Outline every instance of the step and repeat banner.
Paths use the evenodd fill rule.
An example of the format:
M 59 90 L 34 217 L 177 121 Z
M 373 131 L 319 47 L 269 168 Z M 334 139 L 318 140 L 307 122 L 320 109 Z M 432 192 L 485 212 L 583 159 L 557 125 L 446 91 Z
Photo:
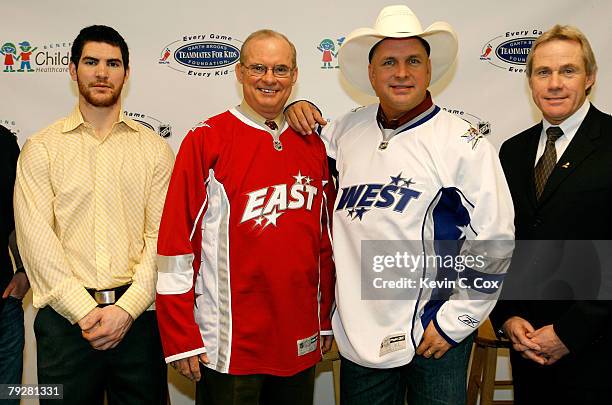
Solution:
M 1 1 L 3 17 L 0 32 L 0 87 L 3 96 L 0 105 L 0 123 L 17 133 L 21 144 L 32 134 L 70 111 L 76 103 L 77 90 L 68 73 L 69 53 L 73 39 L 82 27 L 93 24 L 106 24 L 114 27 L 124 36 L 130 48 L 131 77 L 124 91 L 123 108 L 129 116 L 154 129 L 176 150 L 187 131 L 197 122 L 239 103 L 241 99 L 240 87 L 236 83 L 234 71 L 242 41 L 252 32 L 261 28 L 270 28 L 286 34 L 294 43 L 298 52 L 299 78 L 292 97 L 315 100 L 327 118 L 332 119 L 352 108 L 375 101 L 350 86 L 339 72 L 336 55 L 346 35 L 355 28 L 372 26 L 380 9 L 394 1 L 335 1 L 313 0 L 306 2 L 278 1 L 237 1 L 221 2 L 192 0 L 160 1 L 131 1 L 107 0 L 100 3 L 73 0 L 49 1 L 35 0 L 26 3 Z M 573 24 L 583 30 L 593 45 L 599 64 L 599 75 L 591 99 L 603 110 L 612 111 L 612 79 L 609 75 L 612 57 L 608 47 L 612 34 L 608 18 L 612 13 L 612 3 L 602 0 L 563 0 L 491 2 L 483 0 L 463 2 L 414 0 L 408 3 L 425 27 L 437 20 L 448 21 L 457 32 L 460 43 L 458 58 L 450 72 L 431 89 L 437 104 L 469 121 L 496 144 L 538 121 L 540 117 L 531 100 L 524 70 L 524 62 L 533 39 L 556 23 Z M 193 52 L 209 55 L 195 58 Z
M 274 29 L 287 35 L 297 48 L 299 75 L 292 97 L 314 100 L 330 120 L 357 106 L 371 103 L 376 100 L 361 93 L 345 81 L 338 69 L 337 52 L 349 32 L 358 27 L 372 27 L 380 9 L 400 1 L 311 0 L 307 2 L 279 1 L 203 1 L 199 0 L 149 1 L 108 0 L 97 2 L 70 0 L 51 1 L 33 0 L 27 2 L 2 0 L 0 6 L 3 16 L 0 27 L 0 123 L 15 133 L 21 146 L 29 136 L 71 111 L 77 101 L 77 90 L 68 73 L 70 47 L 80 28 L 94 24 L 110 25 L 121 33 L 129 44 L 131 75 L 123 93 L 123 109 L 128 116 L 153 129 L 177 151 L 187 131 L 195 124 L 241 102 L 242 95 L 233 73 L 242 42 L 251 32 L 263 28 Z M 609 50 L 612 34 L 609 18 L 612 14 L 612 3 L 604 0 L 541 0 L 488 1 L 414 0 L 405 3 L 415 12 L 424 28 L 436 21 L 446 21 L 454 27 L 459 39 L 459 53 L 455 65 L 431 90 L 436 104 L 468 121 L 498 147 L 506 139 L 539 121 L 540 115 L 532 102 L 524 70 L 529 47 L 536 37 L 556 23 L 576 25 L 591 41 L 599 66 L 598 78 L 590 98 L 601 110 L 612 112 L 612 54 Z M 318 379 L 316 402 L 321 404 L 332 403 L 331 382 Z M 34 339 L 29 334 L 26 377 L 31 381 L 35 378 Z M 174 403 L 190 402 L 188 392 L 180 388 Z

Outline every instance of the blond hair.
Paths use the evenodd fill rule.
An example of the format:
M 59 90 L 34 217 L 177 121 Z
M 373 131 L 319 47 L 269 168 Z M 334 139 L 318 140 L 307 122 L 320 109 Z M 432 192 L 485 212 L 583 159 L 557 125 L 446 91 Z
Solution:
M 528 55 L 526 65 L 526 75 L 530 78 L 533 72 L 533 60 L 536 48 L 544 43 L 556 40 L 574 41 L 580 44 L 582 51 L 583 59 L 587 76 L 594 75 L 597 71 L 597 63 L 591 45 L 586 37 L 578 28 L 568 25 L 561 25 L 557 24 L 537 38 L 534 42 Z M 586 94 L 590 93 L 591 88 L 586 90 Z

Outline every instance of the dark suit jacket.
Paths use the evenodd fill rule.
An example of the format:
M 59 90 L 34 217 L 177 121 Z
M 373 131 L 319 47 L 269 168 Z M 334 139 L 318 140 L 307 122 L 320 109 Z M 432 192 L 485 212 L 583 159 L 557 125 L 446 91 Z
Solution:
M 612 117 L 591 106 L 586 117 L 551 174 L 539 202 L 536 198 L 534 179 L 535 158 L 542 127 L 541 123 L 506 141 L 500 151 L 500 158 L 512 196 L 515 210 L 516 240 L 612 240 Z M 557 334 L 572 353 L 565 362 L 571 361 L 582 353 L 612 353 L 612 307 L 609 301 L 507 301 L 501 300 L 492 315 L 493 324 L 499 328 L 510 316 L 519 316 L 529 321 L 536 328 L 552 323 Z M 589 272 L 588 267 L 593 265 L 593 259 L 588 266 L 572 265 L 574 270 L 589 282 L 588 277 L 596 277 L 596 272 Z M 512 266 L 508 278 L 512 279 Z M 540 271 L 536 265 L 533 270 Z
M 9 130 L 0 125 L 0 297 L 11 279 L 13 275 L 13 267 L 8 252 L 8 240 L 15 227 L 14 223 L 13 204 L 13 191 L 14 187 L 17 161 L 19 153 L 19 149 L 16 138 Z M 1 311 L 5 300 L 0 299 L 0 311 Z

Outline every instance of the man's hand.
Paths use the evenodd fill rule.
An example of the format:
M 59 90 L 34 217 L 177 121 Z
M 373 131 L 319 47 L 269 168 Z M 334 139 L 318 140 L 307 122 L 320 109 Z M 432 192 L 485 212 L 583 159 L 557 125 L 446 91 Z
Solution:
M 122 308 L 115 305 L 110 305 L 103 308 L 97 308 L 99 312 L 98 326 L 87 329 L 82 329 L 82 334 L 85 339 L 89 341 L 90 345 L 95 349 L 100 350 L 106 350 L 116 347 L 121 341 L 131 326 L 133 322 L 131 315 Z
M 321 349 L 322 355 L 326 353 L 331 349 L 333 341 L 333 335 L 325 335 L 321 336 Z
M 315 106 L 306 101 L 298 101 L 286 110 L 285 115 L 289 125 L 297 132 L 303 135 L 311 134 L 317 123 L 324 127 L 328 122 L 321 116 L 321 114 Z
M 527 337 L 541 348 L 541 352 L 548 357 L 545 365 L 550 365 L 555 363 L 561 358 L 569 353 L 569 349 L 565 345 L 560 339 L 554 330 L 553 325 L 547 325 L 535 331 L 527 333 Z
M 528 334 L 534 332 L 535 330 L 531 324 L 526 320 L 517 316 L 513 316 L 504 323 L 502 327 L 506 336 L 510 339 L 514 350 L 520 353 L 523 358 L 532 360 L 537 363 L 544 365 L 547 361 L 546 357 L 541 354 L 541 349 L 540 345 L 529 338 Z
M 20 300 L 25 296 L 30 287 L 29 280 L 24 272 L 16 272 L 13 277 L 4 291 L 1 298 L 5 299 L 10 296 Z
M 101 315 L 100 308 L 96 307 L 89 312 L 85 317 L 78 321 L 78 324 L 82 331 L 91 331 L 95 328 L 99 326 L 99 322 Z
M 432 321 L 431 320 L 424 332 L 423 338 L 415 353 L 421 355 L 427 358 L 433 357 L 437 359 L 441 358 L 452 346 L 439 334 Z
M 182 375 L 192 381 L 200 381 L 201 377 L 199 362 L 203 364 L 208 364 L 209 362 L 206 352 L 201 354 L 196 355 L 186 358 L 174 361 L 170 363 L 172 367 L 178 371 Z

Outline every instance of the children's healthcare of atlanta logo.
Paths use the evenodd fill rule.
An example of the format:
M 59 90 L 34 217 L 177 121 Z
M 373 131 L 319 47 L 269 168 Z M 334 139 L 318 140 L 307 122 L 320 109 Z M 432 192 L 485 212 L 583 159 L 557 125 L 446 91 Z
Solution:
M 316 49 L 321 52 L 321 69 L 332 69 L 339 68 L 337 58 L 338 54 L 338 50 L 345 40 L 344 35 L 334 40 L 329 37 L 322 39 L 317 46 Z
M 240 49 L 242 42 L 228 35 L 213 33 L 208 34 L 186 35 L 179 39 L 163 47 L 160 53 L 158 64 L 166 66 L 171 69 L 186 74 L 187 76 L 204 78 L 219 77 L 228 75 L 232 66 L 238 62 L 240 58 Z
M 63 73 L 68 72 L 70 44 L 70 42 L 50 43 L 39 45 L 35 45 L 26 39 L 21 41 L 0 41 L 0 65 L 2 73 Z
M 509 72 L 524 73 L 527 57 L 535 40 L 543 32 L 538 29 L 525 29 L 517 31 L 508 31 L 501 35 L 497 36 L 486 42 L 481 49 L 480 60 L 485 61 L 498 68 L 503 69 Z

